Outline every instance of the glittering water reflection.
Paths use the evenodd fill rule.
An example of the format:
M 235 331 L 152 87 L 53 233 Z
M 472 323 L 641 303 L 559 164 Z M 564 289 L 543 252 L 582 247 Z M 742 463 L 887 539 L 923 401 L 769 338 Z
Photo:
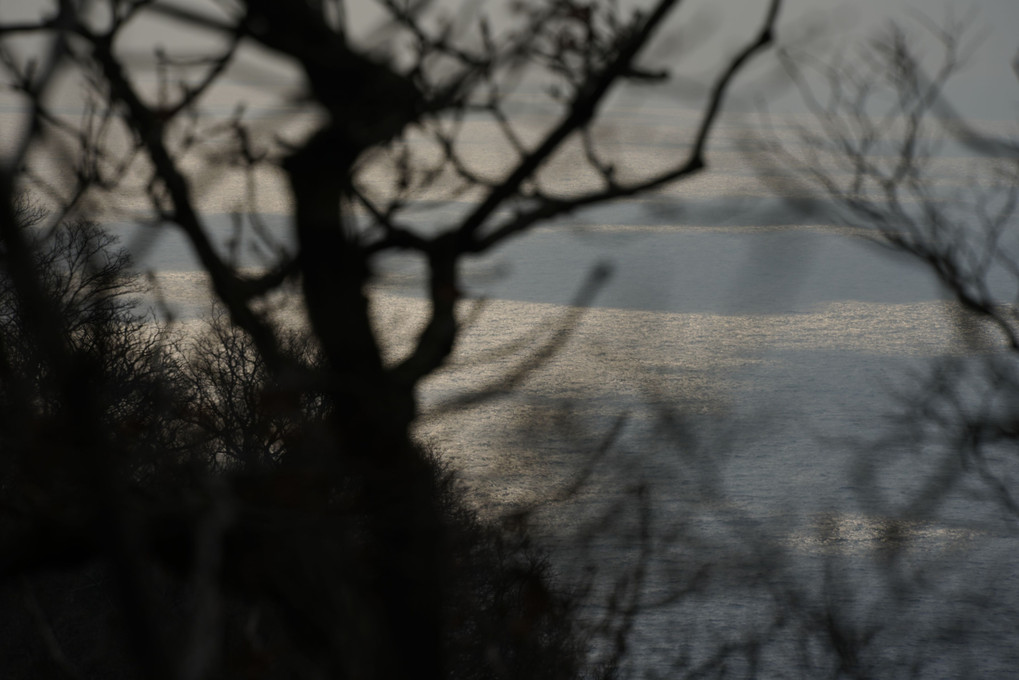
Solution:
M 558 569 L 572 577 L 595 566 L 600 576 L 591 602 L 605 602 L 614 580 L 650 554 L 640 592 L 646 609 L 634 627 L 633 642 L 641 668 L 666 674 L 681 645 L 693 656 L 747 630 L 765 629 L 776 610 L 775 592 L 797 591 L 825 601 L 830 569 L 840 573 L 837 595 L 859 620 L 934 621 L 945 614 L 942 598 L 971 587 L 958 576 L 974 570 L 1008 603 L 1014 601 L 1016 575 L 997 571 L 1017 557 L 1014 537 L 982 522 L 979 502 L 968 502 L 953 518 L 901 519 L 868 507 L 855 465 L 860 459 L 859 443 L 897 424 L 887 418 L 901 392 L 936 359 L 997 353 L 1002 340 L 945 301 L 894 303 L 840 301 L 816 305 L 809 311 L 781 314 L 730 314 L 591 308 L 564 327 L 571 309 L 563 305 L 495 299 L 461 304 L 465 330 L 449 363 L 423 383 L 418 436 L 435 444 L 460 472 L 483 516 L 498 520 L 528 507 L 534 535 L 553 551 Z M 382 289 L 371 294 L 388 361 L 399 361 L 424 323 L 428 302 Z M 182 302 L 181 316 L 203 314 L 208 297 L 194 272 L 160 272 L 165 297 Z M 897 600 L 893 571 L 940 569 L 936 588 Z M 558 335 L 563 345 L 511 389 L 497 389 L 534 350 Z M 925 463 L 911 459 L 880 481 L 891 489 L 907 485 Z M 893 649 L 915 644 L 905 627 L 888 644 Z M 788 664 L 796 649 L 775 646 L 777 665 Z M 490 396 L 475 403 L 462 397 L 481 391 Z M 607 436 L 621 423 L 611 447 L 602 451 Z M 585 615 L 595 619 L 604 612 L 593 604 Z M 652 545 L 641 543 L 651 521 Z M 983 641 L 995 645 L 997 632 L 989 631 Z

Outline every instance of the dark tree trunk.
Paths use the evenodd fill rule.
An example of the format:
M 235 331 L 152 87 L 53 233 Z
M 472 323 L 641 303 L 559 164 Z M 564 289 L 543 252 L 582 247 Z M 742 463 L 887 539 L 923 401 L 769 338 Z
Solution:
M 312 137 L 304 147 L 290 157 L 286 166 L 294 194 L 300 265 L 309 319 L 327 360 L 329 375 L 325 389 L 337 406 L 331 421 L 337 450 L 318 454 L 340 457 L 339 466 L 323 460 L 321 468 L 356 477 L 354 483 L 362 490 L 367 517 L 370 582 L 366 584 L 383 610 L 365 629 L 368 638 L 363 641 L 373 653 L 375 677 L 409 678 L 437 678 L 442 675 L 440 606 L 442 601 L 442 524 L 434 487 L 434 473 L 410 439 L 410 426 L 415 414 L 414 385 L 396 380 L 385 369 L 371 324 L 365 288 L 370 273 L 356 236 L 343 219 L 342 200 L 348 193 L 348 174 L 359 149 L 334 127 L 328 126 Z M 344 484 L 351 480 L 335 479 L 331 483 Z

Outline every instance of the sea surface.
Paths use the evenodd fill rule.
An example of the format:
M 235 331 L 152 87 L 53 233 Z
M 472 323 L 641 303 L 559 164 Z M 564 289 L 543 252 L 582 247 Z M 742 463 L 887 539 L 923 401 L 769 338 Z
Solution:
M 619 206 L 540 229 L 464 265 L 463 332 L 450 362 L 422 385 L 418 435 L 454 464 L 486 519 L 527 527 L 549 551 L 564 584 L 588 583 L 587 622 L 608 619 L 610 633 L 599 651 L 610 655 L 615 626 L 631 626 L 626 669 L 637 676 L 667 676 L 712 662 L 719 649 L 730 649 L 732 673 L 775 678 L 781 670 L 809 676 L 837 661 L 824 621 L 844 621 L 847 635 L 859 634 L 859 657 L 879 665 L 887 678 L 907 675 L 919 663 L 924 677 L 1007 677 L 1019 664 L 1014 632 L 1019 622 L 1019 541 L 1015 521 L 960 462 L 931 442 L 914 439 L 915 404 L 930 396 L 930 377 L 953 368 L 968 376 L 1004 356 L 1003 340 L 949 299 L 923 265 L 827 220 L 780 222 L 781 206 L 769 198 L 743 198 L 730 220 L 709 220 L 726 208 L 705 200 L 701 224 L 685 226 L 663 204 Z M 391 362 L 407 351 L 427 312 L 420 264 L 404 256 L 380 262 L 371 294 L 377 326 Z M 182 240 L 117 226 L 125 243 L 143 244 L 138 265 L 155 271 L 162 295 L 179 320 L 198 319 L 209 307 L 202 280 Z M 210 218 L 211 231 L 235 246 L 242 265 L 258 265 L 258 258 L 224 215 Z M 960 482 L 921 514 L 912 505 L 929 480 L 946 472 Z M 286 218 L 267 216 L 267 224 L 285 246 Z M 740 666 L 738 650 L 756 649 L 761 667 Z M 431 210 L 438 227 L 460 209 L 453 205 Z M 603 284 L 589 283 L 596 268 L 611 272 Z M 767 220 L 753 225 L 754 202 Z
M 528 530 L 546 550 L 564 586 L 586 591 L 581 619 L 599 634 L 596 655 L 610 658 L 625 641 L 624 670 L 637 677 L 677 677 L 720 669 L 740 677 L 820 677 L 854 663 L 873 677 L 1012 677 L 1019 666 L 1019 534 L 1016 516 L 997 501 L 995 479 L 1017 489 L 1019 472 L 1010 442 L 987 448 L 990 479 L 959 452 L 960 418 L 992 410 L 1018 411 L 1005 379 L 1018 373 L 1001 337 L 951 300 L 924 264 L 883 245 L 865 225 L 851 223 L 761 149 L 762 132 L 738 117 L 722 119 L 708 150 L 708 171 L 651 196 L 578 212 L 521 235 L 462 265 L 461 337 L 447 365 L 422 384 L 417 434 L 456 468 L 485 519 Z M 261 267 L 279 250 L 291 250 L 286 183 L 268 168 L 246 177 L 209 157 L 187 159 L 196 204 L 214 241 L 240 267 Z M 150 210 L 145 171 L 129 174 L 118 194 L 96 198 L 109 228 L 153 277 L 156 312 L 182 326 L 196 325 L 212 309 L 208 289 L 185 240 L 170 227 L 134 221 Z M 646 98 L 638 105 L 621 100 L 608 110 L 596 136 L 623 172 L 641 176 L 682 160 L 696 115 L 674 102 Z M 379 336 L 391 362 L 407 352 L 427 313 L 422 263 L 409 255 L 391 255 L 378 261 L 370 293 Z M 513 158 L 493 124 L 470 118 L 460 130 L 460 147 L 476 172 L 497 177 Z M 299 138 L 315 121 L 288 101 L 276 108 L 259 89 L 248 118 L 254 139 Z M 456 223 L 478 196 L 450 200 L 447 186 L 424 193 L 402 219 L 427 234 Z M 543 170 L 542 181 L 562 195 L 597 185 L 576 147 Z M 979 176 L 971 160 L 950 149 L 930 163 L 936 189 L 962 196 Z M 514 113 L 520 135 L 532 142 L 550 119 L 547 107 L 526 99 Z M 202 114 L 211 126 L 231 114 L 244 83 L 228 81 L 226 91 L 210 98 Z M 62 150 L 30 159 L 58 187 L 69 171 Z M 800 152 L 792 116 L 767 131 L 793 154 Z M 365 168 L 365 182 L 383 192 L 394 182 L 385 164 Z M 1004 301 L 1015 302 L 1008 271 L 995 271 L 988 285 Z M 0 108 L 0 126 L 13 125 L 19 109 Z M 56 112 L 75 121 L 81 106 L 72 102 Z M 421 163 L 435 155 L 422 143 Z

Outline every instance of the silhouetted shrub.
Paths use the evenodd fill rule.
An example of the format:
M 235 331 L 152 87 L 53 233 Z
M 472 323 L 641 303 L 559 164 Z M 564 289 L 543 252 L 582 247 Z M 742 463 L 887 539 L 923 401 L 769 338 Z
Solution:
M 75 220 L 36 237 L 34 269 L 45 293 L 59 311 L 61 339 L 70 367 L 36 347 L 37 324 L 27 317 L 11 279 L 0 271 L 0 353 L 5 379 L 0 387 L 0 531 L 9 552 L 0 566 L 0 656 L 8 677 L 147 677 L 171 656 L 188 677 L 368 677 L 372 657 L 360 647 L 378 624 L 380 611 L 368 529 L 377 510 L 352 463 L 339 459 L 327 422 L 335 405 L 324 392 L 294 389 L 266 367 L 246 335 L 214 313 L 203 330 L 166 344 L 165 330 L 138 310 L 129 258 L 107 234 L 89 222 Z M 555 590 L 547 562 L 521 537 L 480 522 L 451 471 L 432 452 L 420 451 L 416 478 L 394 478 L 395 493 L 416 493 L 410 486 L 428 489 L 442 525 L 431 536 L 442 548 L 439 578 L 421 578 L 420 588 L 440 589 L 443 631 L 421 631 L 439 636 L 448 677 L 576 678 L 583 665 L 584 647 L 573 621 L 571 600 Z M 307 334 L 295 329 L 280 342 L 305 378 L 326 372 Z M 75 400 L 79 384 L 107 451 L 95 452 L 96 440 L 74 430 L 84 406 Z M 21 214 L 26 221 L 43 217 L 27 208 Z

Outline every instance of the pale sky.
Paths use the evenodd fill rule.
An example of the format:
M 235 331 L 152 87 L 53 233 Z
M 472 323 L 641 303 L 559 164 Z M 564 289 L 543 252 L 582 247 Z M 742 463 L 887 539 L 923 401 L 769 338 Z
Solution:
M 959 110 L 967 115 L 996 120 L 1019 120 L 1019 79 L 1011 66 L 1019 45 L 1019 0 L 970 0 L 966 3 L 953 0 L 786 0 L 777 34 L 781 45 L 808 45 L 816 52 L 844 51 L 894 18 L 902 21 L 919 37 L 926 31 L 910 13 L 921 12 L 939 24 L 950 12 L 956 17 L 974 16 L 969 36 L 980 41 L 970 67 L 954 81 L 949 93 Z M 651 58 L 669 64 L 677 75 L 701 79 L 720 63 L 719 54 L 733 52 L 755 29 L 766 6 L 766 0 L 695 0 L 680 4 L 664 34 L 668 46 L 652 48 Z M 170 30 L 164 22 L 138 26 L 129 40 L 133 49 L 146 50 L 160 41 L 170 49 L 188 37 Z M 451 0 L 437 3 L 439 10 L 467 17 L 488 13 L 496 30 L 505 21 L 498 10 L 509 3 L 496 1 Z M 0 0 L 0 21 L 36 17 L 55 0 Z M 377 15 L 370 0 L 353 0 L 348 3 L 352 24 L 377 28 Z M 741 91 L 747 97 L 765 94 L 779 110 L 797 108 L 796 97 L 784 97 L 770 80 L 761 91 Z M 622 6 L 648 6 L 649 0 L 622 0 Z M 215 5 L 215 1 L 189 0 L 182 4 Z M 756 64 L 759 69 L 767 67 L 767 57 Z M 744 86 L 756 78 L 753 73 L 744 78 Z M 442 7 L 454 7 L 452 13 Z

